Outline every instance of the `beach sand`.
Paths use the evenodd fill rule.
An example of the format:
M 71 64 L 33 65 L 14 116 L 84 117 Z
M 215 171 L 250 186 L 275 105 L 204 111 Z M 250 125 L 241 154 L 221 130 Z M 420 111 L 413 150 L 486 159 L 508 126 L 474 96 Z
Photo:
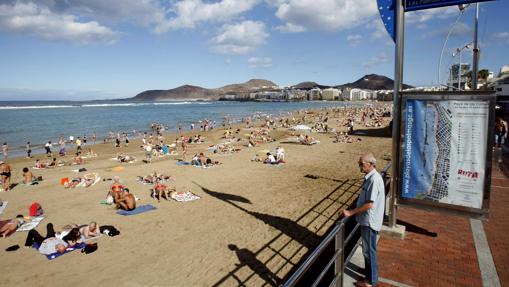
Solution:
M 81 175 L 72 171 L 78 166 L 66 166 L 50 169 L 33 171 L 35 175 L 43 175 L 44 181 L 35 186 L 18 185 L 11 192 L 0 193 L 0 197 L 9 204 L 0 219 L 12 218 L 21 213 L 28 216 L 28 206 L 35 201 L 42 205 L 46 218 L 37 228 L 44 236 L 46 223 L 52 222 L 57 230 L 70 223 L 83 224 L 95 221 L 100 225 L 113 225 L 121 231 L 120 236 L 113 237 L 103 236 L 97 240 L 99 249 L 88 256 L 75 251 L 50 261 L 33 249 L 22 248 L 13 252 L 4 251 L 7 247 L 17 244 L 23 247 L 27 232 L 17 232 L 7 239 L 0 239 L 1 271 L 0 286 L 240 286 L 260 286 L 280 282 L 308 250 L 316 246 L 319 239 L 339 216 L 339 211 L 354 201 L 363 176 L 358 170 L 357 159 L 364 152 L 372 152 L 379 159 L 378 170 L 382 169 L 389 162 L 382 159 L 390 157 L 391 138 L 377 136 L 383 133 L 382 129 L 366 129 L 366 136 L 353 136 L 362 140 L 355 143 L 332 143 L 331 134 L 315 133 L 311 134 L 322 143 L 312 146 L 280 143 L 288 131 L 280 129 L 272 133 L 278 141 L 251 148 L 238 145 L 242 149 L 238 154 L 224 155 L 205 154 L 223 163 L 208 169 L 176 165 L 176 156 L 157 158 L 149 165 L 140 160 L 144 158 L 140 140 L 133 140 L 129 147 L 115 148 L 113 143 L 98 144 L 93 147 L 100 157 L 86 160 L 84 167 L 90 172 L 97 172 L 103 179 L 119 176 L 127 187 L 139 198 L 138 205 L 149 204 L 156 206 L 156 210 L 128 217 L 115 214 L 114 207 L 100 204 L 105 198 L 111 183 L 101 181 L 89 188 L 64 189 L 59 183 L 61 177 L 77 177 Z M 159 203 L 150 197 L 150 185 L 137 184 L 135 176 L 142 176 L 154 171 L 170 175 L 176 180 L 167 184 L 179 191 L 191 191 L 202 198 L 198 200 L 182 203 L 164 200 Z M 272 166 L 250 161 L 258 150 L 273 150 L 280 145 L 286 150 L 286 165 Z M 189 146 L 188 161 L 195 152 L 205 152 L 208 146 L 221 141 L 222 128 L 201 134 L 207 138 L 206 143 Z M 21 182 L 21 169 L 25 166 L 33 166 L 34 160 L 20 158 L 9 161 L 13 169 L 13 183 Z M 110 159 L 121 151 L 138 157 L 137 163 L 123 164 Z M 124 171 L 115 172 L 111 169 L 121 164 Z M 166 135 L 167 139 L 175 139 L 177 135 Z M 242 129 L 240 135 L 250 132 Z

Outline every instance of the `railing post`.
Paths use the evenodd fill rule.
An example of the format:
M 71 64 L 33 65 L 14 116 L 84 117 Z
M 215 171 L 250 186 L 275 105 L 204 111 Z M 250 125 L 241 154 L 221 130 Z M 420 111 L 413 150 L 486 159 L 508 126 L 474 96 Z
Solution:
M 334 275 L 335 281 L 335 287 L 342 287 L 343 285 L 344 271 L 344 253 L 345 225 L 343 225 L 339 230 L 337 234 L 336 233 L 335 244 L 335 252 L 337 255 L 335 259 L 335 271 Z M 338 250 L 342 250 L 339 253 Z

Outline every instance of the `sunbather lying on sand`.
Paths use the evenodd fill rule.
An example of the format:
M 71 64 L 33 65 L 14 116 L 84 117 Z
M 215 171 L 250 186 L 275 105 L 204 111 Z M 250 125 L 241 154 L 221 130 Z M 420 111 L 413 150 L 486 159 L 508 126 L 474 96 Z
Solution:
M 16 231 L 25 221 L 23 215 L 17 215 L 16 218 L 10 220 L 0 221 L 0 236 L 4 238 L 10 235 Z
M 171 176 L 162 174 L 159 174 L 156 172 L 153 173 L 145 176 L 138 176 L 138 181 L 145 184 L 153 184 L 157 181 L 155 180 L 158 179 L 163 182 L 171 180 Z
M 83 226 L 80 229 L 80 231 L 82 235 L 85 239 L 87 239 L 99 236 L 101 234 L 100 231 L 98 224 L 94 221 L 93 220 L 90 224 Z
M 116 160 L 123 163 L 127 163 L 134 162 L 136 160 L 135 157 L 127 155 L 126 155 L 122 153 L 117 156 Z

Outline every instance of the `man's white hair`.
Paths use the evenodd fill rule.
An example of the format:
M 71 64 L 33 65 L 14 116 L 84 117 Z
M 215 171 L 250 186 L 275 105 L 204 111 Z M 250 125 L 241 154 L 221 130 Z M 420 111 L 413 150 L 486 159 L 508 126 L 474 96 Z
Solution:
M 362 157 L 361 157 L 363 161 L 367 162 L 373 165 L 374 167 L 376 164 L 376 159 L 373 154 L 369 153 L 364 154 Z

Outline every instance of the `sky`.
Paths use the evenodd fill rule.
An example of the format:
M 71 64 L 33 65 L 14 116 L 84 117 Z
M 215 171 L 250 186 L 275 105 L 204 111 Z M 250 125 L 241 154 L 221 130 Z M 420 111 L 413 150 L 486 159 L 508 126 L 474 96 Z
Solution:
M 395 45 L 382 24 L 376 0 L 174 0 L 0 0 L 0 100 L 79 100 L 129 98 L 145 90 L 173 88 L 187 84 L 210 88 L 245 82 L 253 78 L 270 80 L 281 86 L 289 86 L 304 81 L 314 81 L 323 85 L 336 85 L 352 82 L 367 74 L 380 74 L 393 78 Z M 461 14 L 458 5 L 405 13 L 404 83 L 416 86 L 430 86 L 446 82 L 450 65 L 459 62 L 459 55 L 452 57 L 455 50 L 473 41 L 474 3 Z M 499 0 L 480 3 L 479 38 L 481 50 L 480 69 L 485 68 L 498 73 L 502 65 L 509 65 L 509 0 Z M 472 63 L 471 48 L 461 52 L 463 63 Z M 440 56 L 448 30 L 452 29 L 440 62 Z

